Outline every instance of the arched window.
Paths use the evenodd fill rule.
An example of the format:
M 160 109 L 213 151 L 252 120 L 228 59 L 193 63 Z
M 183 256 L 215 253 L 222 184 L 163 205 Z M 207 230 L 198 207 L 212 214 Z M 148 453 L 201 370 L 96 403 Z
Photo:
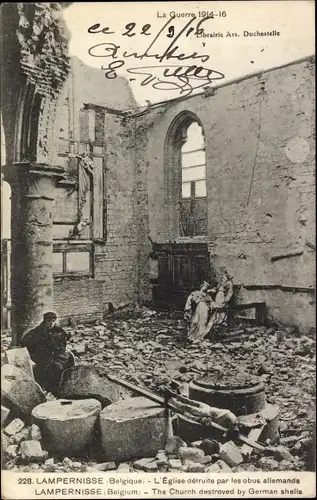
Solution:
M 206 211 L 207 207 L 206 198 L 207 193 L 206 182 L 206 170 L 205 143 L 202 128 L 197 122 L 193 122 L 186 130 L 186 138 L 184 143 L 181 148 L 181 168 L 182 186 L 181 199 L 180 222 L 180 232 L 181 236 L 192 236 L 205 235 L 207 231 L 207 215 Z
M 207 235 L 207 199 L 206 166 L 204 132 L 199 118 L 190 111 L 182 111 L 173 121 L 168 130 L 165 145 L 165 160 L 164 164 L 165 180 L 165 205 L 166 209 L 165 222 L 167 237 L 171 240 L 178 237 L 194 237 Z

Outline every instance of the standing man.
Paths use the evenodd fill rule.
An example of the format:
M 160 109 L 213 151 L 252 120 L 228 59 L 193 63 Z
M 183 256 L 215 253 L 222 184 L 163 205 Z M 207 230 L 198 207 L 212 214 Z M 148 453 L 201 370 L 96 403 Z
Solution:
M 74 358 L 71 352 L 66 352 L 66 345 L 71 336 L 56 324 L 57 316 L 54 312 L 48 312 L 43 315 L 43 320 L 41 324 L 23 335 L 21 342 L 22 347 L 27 347 L 31 358 L 36 365 L 34 370 L 34 374 L 37 381 L 44 389 L 50 392 L 54 395 L 57 395 L 62 374 L 65 369 L 71 368 L 74 364 Z

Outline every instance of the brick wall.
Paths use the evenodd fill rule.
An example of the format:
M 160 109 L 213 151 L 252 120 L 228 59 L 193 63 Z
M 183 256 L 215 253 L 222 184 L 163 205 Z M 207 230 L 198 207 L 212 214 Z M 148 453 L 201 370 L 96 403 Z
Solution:
M 240 80 L 217 88 L 215 95 L 207 98 L 201 95 L 154 110 L 146 118 L 147 131 L 146 138 L 147 146 L 142 163 L 148 186 L 148 220 L 149 234 L 152 240 L 159 242 L 178 238 L 177 232 L 166 223 L 169 213 L 174 210 L 166 197 L 166 172 L 164 175 L 164 150 L 167 133 L 174 119 L 182 112 L 193 112 L 203 124 L 206 146 L 208 205 L 208 234 L 207 241 L 212 254 L 211 261 L 213 267 L 225 266 L 233 276 L 236 284 L 253 286 L 253 290 L 241 288 L 238 300 L 263 299 L 267 301 L 271 318 L 300 326 L 304 329 L 314 325 L 314 299 L 310 288 L 314 286 L 315 264 L 314 250 L 307 245 L 315 244 L 314 169 L 314 62 L 307 59 Z M 271 262 L 271 257 L 277 254 L 283 254 L 294 249 L 303 251 L 301 255 L 282 259 Z M 285 290 L 285 286 L 295 288 L 292 292 Z
M 135 191 L 134 146 L 133 126 L 129 124 L 123 127 L 121 119 L 112 116 L 108 116 L 107 130 L 112 132 L 107 136 L 106 189 L 107 211 L 107 236 L 105 245 L 96 245 L 95 252 L 95 278 L 104 280 L 104 286 L 105 299 L 116 305 L 123 302 L 134 302 L 137 297 L 138 277 L 136 220 L 134 198 Z
M 54 309 L 61 320 L 66 320 L 70 315 L 75 317 L 81 321 L 86 321 L 92 319 L 101 319 L 103 311 L 103 298 L 104 282 L 92 279 L 82 279 L 78 280 L 66 280 L 54 283 Z
M 79 115 L 84 103 L 106 107 L 104 134 L 105 155 L 104 162 L 105 188 L 105 210 L 104 219 L 106 234 L 104 241 L 94 241 L 94 277 L 90 279 L 54 279 L 54 306 L 61 317 L 73 316 L 81 320 L 88 318 L 100 318 L 110 302 L 115 306 L 136 301 L 138 293 L 138 238 L 134 198 L 137 188 L 137 183 L 134 165 L 135 152 L 134 147 L 133 122 L 125 123 L 121 115 L 112 114 L 113 110 L 131 109 L 135 107 L 135 101 L 126 81 L 122 78 L 116 79 L 115 83 L 105 79 L 102 71 L 88 67 L 75 57 L 72 62 L 72 71 L 60 100 L 55 129 L 57 138 L 61 128 L 66 131 L 72 130 L 72 135 L 75 140 L 81 139 Z M 73 193 L 68 192 L 62 187 L 58 187 L 55 192 L 54 223 L 54 241 L 73 243 L 67 239 L 69 232 L 76 220 L 78 209 L 78 193 L 76 189 Z M 89 239 L 89 231 L 85 230 L 81 236 L 82 240 Z M 57 156 L 55 162 L 60 162 L 61 158 Z M 85 206 L 89 207 L 88 197 Z

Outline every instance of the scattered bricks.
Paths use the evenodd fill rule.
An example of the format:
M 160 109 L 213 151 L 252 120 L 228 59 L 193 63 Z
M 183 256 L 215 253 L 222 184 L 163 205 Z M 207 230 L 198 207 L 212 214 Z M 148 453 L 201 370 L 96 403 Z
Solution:
M 232 472 L 232 470 L 228 465 L 227 463 L 221 460 L 219 460 L 213 464 L 208 466 L 205 468 L 205 472 L 219 473 L 223 473 Z
M 183 464 L 186 462 L 195 462 L 200 463 L 204 456 L 204 452 L 200 449 L 199 448 L 187 447 L 180 447 L 179 451 L 179 455 L 181 459 Z
M 274 459 L 280 462 L 283 460 L 291 461 L 291 463 L 294 459 L 294 458 L 290 452 L 286 448 L 282 447 L 278 447 L 274 449 L 273 454 Z
M 283 460 L 279 463 L 279 466 L 278 470 L 281 471 L 286 471 L 297 470 L 297 468 L 294 462 L 294 460 L 291 461 L 287 460 Z
M 188 465 L 187 463 L 186 472 L 204 472 L 205 468 L 205 465 L 199 463 L 191 462 Z
M 30 428 L 25 428 L 11 437 L 13 438 L 15 444 L 18 444 L 22 442 L 30 439 Z
M 73 462 L 69 457 L 65 457 L 62 462 L 63 465 L 67 467 L 72 467 L 73 463 Z
M 169 462 L 168 458 L 164 450 L 160 450 L 157 454 L 156 457 L 156 461 L 158 466 L 166 466 L 170 463 Z
M 137 470 L 144 470 L 144 467 L 148 464 L 153 461 L 153 458 L 143 458 L 138 460 L 133 463 L 133 468 Z
M 73 462 L 72 467 L 73 470 L 78 470 L 76 471 L 80 470 L 80 472 L 83 468 L 83 466 L 81 462 Z
M 20 446 L 21 458 L 22 459 L 24 463 L 36 462 L 40 462 L 44 460 L 45 456 L 42 449 L 40 444 L 39 441 L 31 440 L 27 441 L 23 441 Z
M 129 473 L 130 471 L 130 464 L 128 463 L 123 463 L 119 464 L 119 465 L 117 469 L 117 473 Z
M 215 440 L 209 439 L 207 438 L 202 441 L 199 447 L 199 448 L 203 450 L 206 455 L 211 455 L 218 454 L 220 449 L 220 447 L 219 443 Z
M 102 471 L 107 471 L 114 470 L 117 468 L 115 463 L 113 462 L 106 462 L 102 463 L 98 463 L 93 466 L 95 470 Z
M 25 372 L 28 376 L 34 380 L 34 375 L 32 366 L 32 362 L 27 348 L 23 347 L 24 348 L 16 348 L 7 350 L 5 354 L 6 363 L 13 365 Z
M 42 437 L 40 429 L 36 424 L 32 424 L 30 431 L 30 438 L 33 440 L 37 440 L 41 441 Z
M 3 401 L 8 408 L 16 410 L 21 414 L 28 416 L 30 415 L 34 407 L 45 401 L 46 399 L 45 395 L 40 386 L 28 375 L 20 369 L 12 365 L 6 364 L 2 366 L 1 377 L 1 393 Z
M 180 447 L 185 447 L 187 446 L 185 442 L 178 436 L 173 436 L 169 438 L 166 443 L 165 450 L 169 455 L 178 455 Z
M 177 470 L 181 470 L 182 468 L 182 463 L 180 459 L 170 459 L 169 462 L 170 468 Z
M 72 349 L 75 355 L 79 356 L 86 353 L 86 344 L 84 343 L 79 343 L 75 345 L 74 345 Z
M 220 447 L 219 457 L 231 467 L 237 466 L 238 465 L 243 462 L 243 458 L 241 453 L 239 449 L 235 444 L 233 441 L 228 441 Z
M 10 445 L 5 449 L 5 453 L 6 455 L 9 459 L 13 459 L 17 457 L 18 455 L 18 451 L 17 453 L 18 447 L 17 445 Z
M 32 415 L 35 422 L 40 428 L 45 449 L 51 452 L 70 454 L 82 453 L 85 448 L 93 442 L 95 425 L 101 409 L 101 403 L 94 399 L 89 399 L 85 400 L 57 400 L 44 403 L 38 406 L 32 411 Z
M 158 470 L 158 465 L 156 461 L 154 460 L 144 465 L 143 470 L 146 472 L 157 472 Z
M 52 458 L 48 458 L 44 463 L 44 472 L 54 472 L 56 469 L 56 465 L 54 463 L 54 459 Z
M 258 464 L 262 471 L 270 471 L 279 470 L 279 464 L 277 461 L 270 457 L 261 457 L 259 461 L 258 460 Z
M 148 399 L 141 397 L 130 398 L 114 403 L 103 409 L 100 415 L 100 423 L 104 458 L 109 461 L 115 461 L 119 462 L 132 460 L 141 457 L 154 457 L 159 449 L 163 448 L 165 443 L 166 427 L 165 409 L 151 402 Z
M 9 435 L 7 436 L 12 436 L 20 432 L 25 426 L 24 422 L 21 419 L 17 418 L 10 422 L 10 423 L 4 430 L 5 434 Z
M 1 428 L 7 421 L 10 413 L 10 409 L 6 408 L 6 407 L 1 405 Z
M 103 408 L 104 407 L 119 400 L 120 396 L 118 385 L 111 383 L 107 378 L 103 378 L 98 372 L 97 368 L 93 368 L 92 366 L 79 365 L 65 371 L 65 378 L 61 382 L 61 386 L 59 396 L 60 398 L 77 399 L 78 397 L 93 398 L 101 402 Z
M 259 470 L 252 464 L 250 463 L 244 463 L 242 464 L 236 468 L 236 472 L 244 472 L 246 471 L 251 472 L 255 472 Z
M 205 464 L 206 465 L 211 463 L 212 462 L 212 458 L 211 455 L 206 455 L 201 459 L 200 463 L 203 464 Z

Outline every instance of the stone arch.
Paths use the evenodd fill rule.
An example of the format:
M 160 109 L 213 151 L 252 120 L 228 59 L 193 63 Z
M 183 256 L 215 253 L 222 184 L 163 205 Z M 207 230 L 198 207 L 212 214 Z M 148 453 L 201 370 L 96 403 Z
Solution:
M 174 240 L 180 236 L 180 205 L 182 180 L 181 159 L 181 149 L 187 139 L 187 131 L 191 124 L 198 123 L 202 131 L 204 137 L 204 128 L 201 120 L 196 114 L 188 110 L 184 110 L 177 115 L 169 126 L 166 136 L 164 148 L 164 189 L 166 213 L 166 222 L 168 229 L 169 239 Z

